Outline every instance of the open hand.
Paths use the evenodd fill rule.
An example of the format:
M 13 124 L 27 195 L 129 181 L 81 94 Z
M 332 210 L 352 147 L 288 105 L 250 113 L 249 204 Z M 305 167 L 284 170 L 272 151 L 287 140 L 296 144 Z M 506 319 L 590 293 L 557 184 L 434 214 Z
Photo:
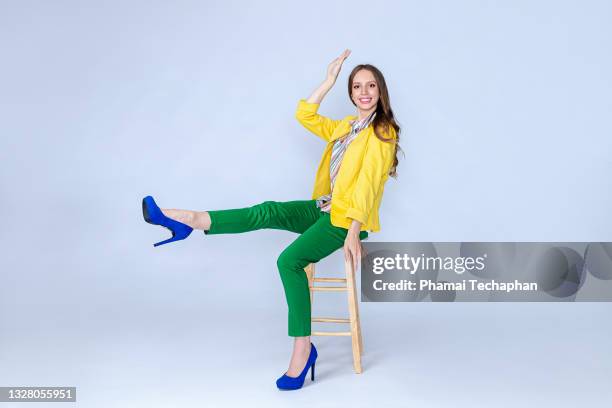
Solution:
M 336 79 L 341 69 L 343 61 L 350 55 L 351 51 L 349 49 L 345 49 L 342 54 L 331 62 L 328 67 L 327 72 L 327 79 L 335 82 Z

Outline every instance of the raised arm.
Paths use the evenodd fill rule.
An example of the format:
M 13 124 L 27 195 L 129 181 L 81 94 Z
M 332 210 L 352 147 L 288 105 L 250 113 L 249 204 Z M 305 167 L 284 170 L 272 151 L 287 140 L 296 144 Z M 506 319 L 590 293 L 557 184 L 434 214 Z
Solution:
M 315 90 L 308 99 L 300 99 L 295 116 L 298 121 L 307 129 L 324 140 L 329 142 L 334 130 L 341 120 L 334 120 L 318 114 L 318 109 L 322 100 L 329 91 L 334 85 L 343 63 L 351 51 L 347 49 L 338 57 L 329 64 L 327 71 L 327 77 Z
M 327 77 L 321 84 L 317 87 L 306 101 L 306 102 L 316 104 L 320 104 L 322 100 L 332 87 L 335 83 L 335 79 Z

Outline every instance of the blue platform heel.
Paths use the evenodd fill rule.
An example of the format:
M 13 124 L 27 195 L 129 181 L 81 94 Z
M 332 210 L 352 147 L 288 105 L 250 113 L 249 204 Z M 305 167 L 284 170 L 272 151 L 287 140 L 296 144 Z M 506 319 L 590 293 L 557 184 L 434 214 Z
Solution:
M 291 377 L 286 374 L 277 379 L 276 383 L 278 388 L 282 390 L 293 390 L 300 389 L 303 385 L 307 373 L 309 368 L 311 369 L 311 381 L 314 381 L 315 373 L 315 364 L 318 354 L 315 345 L 311 343 L 311 351 L 305 366 L 301 373 L 298 377 Z
M 172 233 L 172 237 L 166 240 L 154 244 L 154 247 L 175 241 L 182 240 L 188 237 L 193 230 L 193 228 L 185 224 L 172 219 L 164 215 L 160 208 L 156 204 L 152 196 L 146 196 L 142 201 L 142 206 L 143 216 L 146 222 L 155 225 L 159 225 L 169 229 Z

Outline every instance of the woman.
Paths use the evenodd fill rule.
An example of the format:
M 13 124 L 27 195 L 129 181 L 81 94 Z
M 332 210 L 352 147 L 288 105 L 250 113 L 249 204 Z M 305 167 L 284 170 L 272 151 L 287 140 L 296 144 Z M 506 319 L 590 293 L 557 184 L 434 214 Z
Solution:
M 326 78 L 307 100 L 300 99 L 295 116 L 303 126 L 327 142 L 316 176 L 312 200 L 280 202 L 268 201 L 246 208 L 209 211 L 195 211 L 175 209 L 160 209 L 150 195 L 143 199 L 143 215 L 147 222 L 166 227 L 172 231 L 173 237 L 154 246 L 186 238 L 195 229 L 201 229 L 207 234 L 241 233 L 265 228 L 286 230 L 301 234 L 280 255 L 277 262 L 288 305 L 288 334 L 295 338 L 293 352 L 288 370 L 276 381 L 279 389 L 300 389 L 310 367 L 313 381 L 317 350 L 310 341 L 311 327 L 311 314 L 308 281 L 304 269 L 308 264 L 317 262 L 344 246 L 345 258 L 356 266 L 361 254 L 361 240 L 367 237 L 369 232 L 380 231 L 378 210 L 388 175 L 395 176 L 400 128 L 394 119 L 384 78 L 378 69 L 368 64 L 355 66 L 349 77 L 348 94 L 357 109 L 357 116 L 348 116 L 340 120 L 334 120 L 317 114 L 321 101 L 335 83 L 344 61 L 351 52 L 346 50 L 329 64 Z

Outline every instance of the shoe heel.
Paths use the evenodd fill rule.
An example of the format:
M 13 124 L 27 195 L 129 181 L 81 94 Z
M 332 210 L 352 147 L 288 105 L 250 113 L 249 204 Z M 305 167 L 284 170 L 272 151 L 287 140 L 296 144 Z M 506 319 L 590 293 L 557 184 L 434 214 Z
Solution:
M 179 240 L 179 238 L 173 235 L 172 237 L 168 239 L 154 244 L 153 246 L 156 247 L 160 245 L 163 245 L 174 241 Z
M 314 381 L 315 375 L 315 362 L 313 362 L 311 369 L 311 381 Z

